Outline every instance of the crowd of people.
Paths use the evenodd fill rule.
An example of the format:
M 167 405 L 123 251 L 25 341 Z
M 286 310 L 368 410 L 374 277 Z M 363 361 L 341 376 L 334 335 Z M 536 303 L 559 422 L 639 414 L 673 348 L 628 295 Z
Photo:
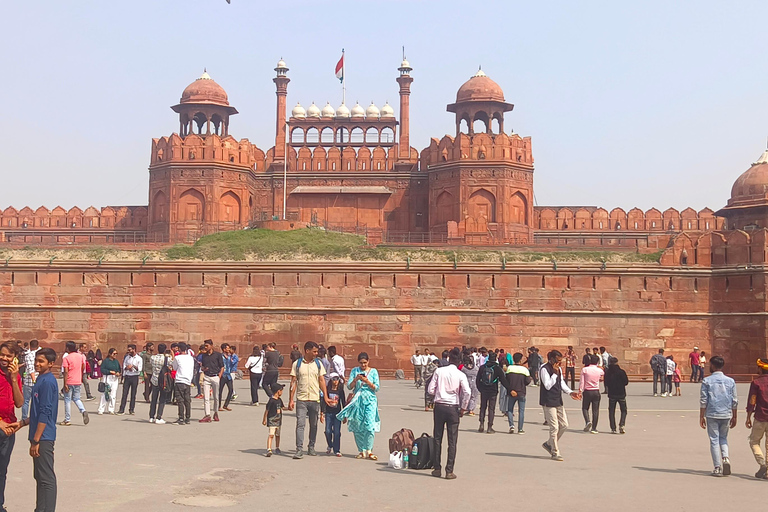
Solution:
M 284 386 L 277 381 L 285 359 L 274 343 L 254 347 L 241 369 L 236 347 L 207 340 L 196 348 L 184 343 L 147 343 L 140 352 L 130 343 L 121 360 L 115 347 L 105 355 L 68 341 L 61 356 L 62 389 L 52 371 L 58 357 L 52 348 L 41 348 L 35 340 L 26 345 L 11 341 L 0 345 L 0 460 L 0 511 L 3 511 L 5 479 L 17 430 L 28 427 L 39 511 L 55 510 L 56 484 L 53 456 L 57 428 L 71 425 L 71 404 L 76 406 L 86 426 L 90 420 L 81 395 L 85 390 L 86 401 L 95 399 L 88 385 L 88 379 L 98 380 L 99 414 L 135 414 L 136 396 L 141 386 L 144 400 L 150 404 L 148 422 L 163 425 L 166 405 L 176 405 L 176 425 L 190 425 L 192 396 L 203 401 L 204 414 L 199 423 L 217 422 L 236 397 L 233 382 L 247 373 L 250 384 L 250 405 L 259 406 L 259 391 L 266 393 L 267 400 L 262 423 L 268 427 L 266 456 L 279 455 L 283 410 L 294 410 L 296 415 L 294 460 L 317 455 L 317 429 L 323 423 L 327 455 L 341 457 L 341 433 L 344 423 L 353 435 L 359 459 L 379 460 L 373 451 L 375 435 L 381 428 L 377 395 L 380 389 L 380 377 L 365 351 L 357 355 L 357 364 L 348 373 L 345 362 L 334 346 L 326 348 L 314 342 L 292 347 L 287 408 L 283 400 Z M 425 410 L 433 413 L 435 449 L 432 453 L 432 475 L 453 480 L 460 418 L 474 416 L 479 405 L 479 432 L 493 434 L 497 405 L 508 421 L 510 434 L 524 435 L 527 390 L 536 386 L 549 435 L 542 447 L 554 461 L 563 461 L 560 442 L 569 425 L 562 395 L 581 401 L 585 432 L 598 433 L 601 394 L 608 394 L 610 432 L 626 434 L 628 376 L 604 347 L 585 350 L 576 386 L 576 355 L 572 346 L 565 351 L 551 350 L 542 358 L 537 347 L 527 348 L 527 353 L 457 347 L 438 355 L 426 349 L 413 355 L 415 387 L 424 387 Z M 710 376 L 704 377 L 705 354 L 696 348 L 690 353 L 691 382 L 701 382 L 700 423 L 709 435 L 715 477 L 732 473 L 727 441 L 729 430 L 736 426 L 738 401 L 734 379 L 724 375 L 725 360 L 717 355 L 709 359 Z M 757 361 L 760 376 L 750 385 L 746 425 L 751 431 L 749 443 L 760 468 L 755 476 L 764 480 L 768 474 L 761 442 L 768 442 L 768 360 Z M 662 396 L 671 396 L 671 384 L 680 381 L 681 369 L 661 348 L 649 361 L 654 373 L 653 394 L 657 397 L 657 382 L 662 383 Z M 64 419 L 57 423 L 59 398 L 64 400 Z M 442 464 L 443 438 L 447 441 L 447 460 Z M 615 416 L 617 404 L 621 412 L 618 425 Z M 303 448 L 308 423 L 307 451 Z M 16 418 L 16 408 L 21 409 L 21 419 Z

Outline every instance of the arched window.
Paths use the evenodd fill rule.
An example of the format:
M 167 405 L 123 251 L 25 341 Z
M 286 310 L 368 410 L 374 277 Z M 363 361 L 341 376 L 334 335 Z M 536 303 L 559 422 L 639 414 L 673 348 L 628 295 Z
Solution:
M 371 144 L 369 143 L 377 144 L 379 141 L 379 133 L 377 129 L 372 127 L 366 131 L 365 138 L 365 142 Z
M 352 143 L 364 143 L 365 135 L 362 128 L 356 127 L 351 130 L 350 141 Z
M 308 144 L 315 144 L 319 142 L 319 132 L 317 128 L 312 127 L 307 130 L 306 134 L 306 138 L 305 142 Z
M 384 127 L 381 132 L 381 143 L 389 144 L 394 143 L 395 139 L 394 133 L 393 129 L 389 127 Z
M 304 132 L 302 128 L 296 127 L 291 132 L 290 140 L 291 144 L 304 144 Z
M 332 128 L 328 127 L 324 127 L 320 132 L 321 144 L 334 144 L 334 132 Z

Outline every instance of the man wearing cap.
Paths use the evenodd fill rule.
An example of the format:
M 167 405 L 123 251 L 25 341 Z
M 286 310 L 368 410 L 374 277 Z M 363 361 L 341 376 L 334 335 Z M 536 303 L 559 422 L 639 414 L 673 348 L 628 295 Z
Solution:
M 768 359 L 758 359 L 757 364 L 760 374 L 758 378 L 752 381 L 750 386 L 746 409 L 747 413 L 746 427 L 751 430 L 749 438 L 749 443 L 754 455 L 756 461 L 759 465 L 759 469 L 754 476 L 759 479 L 766 479 L 768 474 L 768 469 L 765 456 L 760 447 L 763 437 L 766 437 L 766 451 L 768 451 Z M 754 421 L 751 419 L 754 413 Z
M 690 382 L 700 382 L 702 373 L 704 373 L 700 371 L 700 360 L 699 347 L 695 346 L 692 351 L 689 355 L 689 360 L 691 367 L 691 373 Z

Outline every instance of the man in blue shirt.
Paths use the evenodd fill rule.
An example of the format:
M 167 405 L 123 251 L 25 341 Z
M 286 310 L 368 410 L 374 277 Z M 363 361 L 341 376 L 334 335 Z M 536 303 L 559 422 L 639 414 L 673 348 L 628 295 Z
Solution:
M 722 371 L 725 363 L 723 357 L 715 356 L 710 359 L 711 375 L 702 380 L 700 396 L 700 426 L 707 430 L 710 440 L 710 446 L 714 467 L 712 475 L 717 477 L 731 475 L 731 467 L 729 458 L 727 437 L 730 428 L 735 428 L 737 421 L 737 411 L 738 401 L 735 380 L 724 375 Z
M 30 455 L 33 459 L 34 477 L 37 482 L 37 497 L 36 512 L 55 512 L 57 492 L 57 483 L 54 471 L 54 445 L 56 437 L 56 421 L 58 413 L 58 387 L 56 379 L 50 371 L 56 359 L 56 352 L 50 348 L 43 348 L 37 352 L 35 360 L 35 369 L 39 374 L 36 382 L 32 390 L 32 398 L 29 418 L 13 425 L 16 430 L 29 424 Z

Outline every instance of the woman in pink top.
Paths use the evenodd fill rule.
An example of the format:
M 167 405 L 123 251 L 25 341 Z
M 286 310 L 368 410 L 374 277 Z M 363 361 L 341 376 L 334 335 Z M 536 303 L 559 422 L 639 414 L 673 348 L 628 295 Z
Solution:
M 583 398 L 582 405 L 582 411 L 585 422 L 584 432 L 598 433 L 597 428 L 599 417 L 599 407 L 601 399 L 599 384 L 604 375 L 603 369 L 597 366 L 600 357 L 592 353 L 589 360 L 589 364 L 582 368 L 580 379 L 580 383 L 579 390 L 582 394 Z M 592 416 L 590 422 L 589 412 L 590 404 L 592 408 Z

